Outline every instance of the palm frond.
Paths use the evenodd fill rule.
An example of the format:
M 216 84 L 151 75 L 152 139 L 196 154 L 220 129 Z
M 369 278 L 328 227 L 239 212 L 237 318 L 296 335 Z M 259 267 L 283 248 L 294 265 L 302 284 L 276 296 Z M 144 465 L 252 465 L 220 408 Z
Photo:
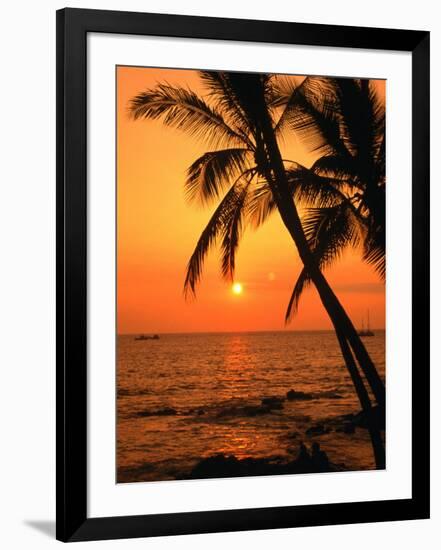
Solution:
M 362 96 L 360 84 L 358 80 L 350 78 L 330 78 L 329 83 L 333 90 L 334 100 L 330 106 L 335 116 L 339 118 L 341 124 L 343 136 L 346 146 L 351 152 L 353 156 L 357 155 L 359 148 L 359 137 L 363 132 L 366 120 L 363 112 L 365 105 L 361 106 Z
M 350 205 L 349 202 L 341 202 L 340 204 L 326 208 L 312 208 L 307 211 L 302 221 L 305 234 L 320 267 L 322 268 L 327 266 L 340 256 L 344 248 L 349 245 L 356 247 L 360 244 L 360 240 L 361 234 L 364 230 Z
M 343 189 L 351 185 L 350 181 L 320 176 L 299 164 L 291 162 L 291 167 L 286 169 L 287 178 L 290 192 L 293 197 L 298 203 L 308 207 L 325 208 L 333 206 L 347 200 L 347 196 L 343 193 Z M 271 188 L 265 180 L 260 180 L 250 194 L 247 208 L 249 219 L 253 227 L 257 228 L 262 225 L 277 208 L 272 193 Z
M 371 210 L 375 213 L 369 220 L 370 224 L 363 245 L 363 259 L 373 267 L 384 281 L 386 274 L 386 242 L 385 219 L 385 198 L 383 197 L 382 203 L 377 210 L 374 206 Z
M 264 102 L 270 75 L 258 73 L 243 73 L 233 72 L 228 74 L 228 83 L 234 95 L 235 100 L 244 114 L 248 127 L 255 137 L 259 133 L 262 119 L 267 113 L 267 106 Z
M 345 158 L 349 155 L 340 134 L 340 123 L 333 106 L 335 101 L 328 79 L 313 77 L 308 77 L 298 86 L 294 88 L 276 127 L 276 132 L 280 132 L 285 126 L 291 127 L 311 150 L 327 155 L 336 153 Z
M 267 106 L 271 114 L 274 116 L 278 110 L 281 105 L 281 96 L 280 92 L 281 88 L 280 79 L 288 80 L 289 79 L 293 80 L 293 77 L 281 77 L 280 75 L 272 74 L 268 74 L 266 79 L 264 81 L 264 92 Z
M 236 254 L 244 225 L 245 213 L 249 187 L 255 173 L 251 171 L 243 179 L 242 189 L 238 189 L 236 199 L 229 214 L 224 221 L 222 244 L 222 255 L 221 270 L 223 278 L 229 281 L 234 280 L 235 262 Z
M 374 179 L 374 161 L 384 130 L 385 117 L 383 104 L 380 100 L 371 82 L 365 79 L 332 79 L 336 92 L 337 100 L 335 104 L 340 116 L 342 130 L 347 148 L 351 151 L 357 166 L 357 170 L 362 181 L 368 184 Z
M 385 150 L 386 117 L 385 110 L 385 104 L 379 97 L 377 90 L 370 82 L 369 84 L 369 100 L 373 103 L 374 123 L 374 150 L 372 153 L 378 163 L 380 156 L 380 163 L 381 161 L 381 157 Z
M 272 100 L 272 107 L 283 107 L 285 111 L 288 104 L 292 99 L 293 94 L 298 88 L 302 86 L 302 82 L 300 82 L 295 78 L 290 76 L 280 75 L 274 75 L 272 79 L 272 87 L 274 96 Z M 279 119 L 280 124 L 282 124 L 281 120 Z
M 363 254 L 363 259 L 369 264 L 373 266 L 375 270 L 383 280 L 385 280 L 386 274 L 386 261 L 385 248 L 377 244 L 371 243 L 366 243 Z
M 311 166 L 310 170 L 316 174 L 335 178 L 348 180 L 356 178 L 356 173 L 352 158 L 343 158 L 337 155 L 325 155 L 318 158 Z
M 251 137 L 254 129 L 250 126 L 250 122 L 237 97 L 233 86 L 231 85 L 228 72 L 200 70 L 199 74 L 203 82 L 207 85 L 209 92 L 209 96 L 214 99 L 217 107 L 227 118 L 237 133 L 241 135 L 250 148 L 254 147 Z
M 242 148 L 224 149 L 205 153 L 195 161 L 192 164 L 188 169 L 185 185 L 186 196 L 191 201 L 197 200 L 204 205 L 215 199 L 217 199 L 226 186 L 242 172 L 248 168 L 248 162 L 249 150 Z
M 377 151 L 375 157 L 377 172 L 377 180 L 383 180 L 385 177 L 386 152 L 386 137 L 384 133 L 377 147 Z
M 148 89 L 132 98 L 129 104 L 129 113 L 136 120 L 142 118 L 155 120 L 162 118 L 165 125 L 184 131 L 191 136 L 217 146 L 224 144 L 243 144 L 243 139 L 225 121 L 220 112 L 210 106 L 194 92 L 181 87 L 176 87 L 166 84 L 159 84 L 153 89 Z
M 247 206 L 247 214 L 248 220 L 255 229 L 256 229 L 266 222 L 267 218 L 277 209 L 271 189 L 266 180 L 260 180 L 252 189 L 249 194 Z
M 285 324 L 289 324 L 296 313 L 297 313 L 300 299 L 301 296 L 306 287 L 310 284 L 311 281 L 307 274 L 306 268 L 303 268 L 294 286 L 287 308 L 285 315 Z
M 312 252 L 321 269 L 330 265 L 340 257 L 344 249 L 349 246 L 356 247 L 360 244 L 365 230 L 355 215 L 353 210 L 348 202 L 341 202 L 340 204 L 327 208 L 310 208 L 302 221 L 305 233 Z M 288 324 L 297 311 L 301 295 L 311 280 L 305 267 L 301 273 L 295 285 L 286 311 L 285 322 Z
M 184 285 L 184 294 L 187 299 L 191 295 L 195 296 L 196 292 L 196 287 L 201 278 L 204 261 L 206 256 L 211 248 L 216 242 L 218 237 L 224 234 L 225 230 L 235 213 L 242 196 L 243 186 L 242 179 L 248 175 L 249 171 L 247 171 L 236 180 L 224 197 L 214 212 L 202 233 L 187 265 L 187 270 Z
M 322 176 L 315 173 L 311 170 L 297 164 L 295 164 L 286 171 L 291 192 L 295 200 L 304 205 L 309 207 L 326 208 L 339 204 L 347 199 L 342 190 L 351 185 L 350 181 L 343 179 L 343 180 L 333 177 Z
M 275 126 L 275 132 L 279 135 L 286 127 L 292 110 L 298 108 L 297 100 L 302 93 L 302 88 L 305 82 L 298 83 L 293 79 L 285 77 L 278 77 L 274 84 L 275 97 L 273 100 L 273 106 L 278 107 L 283 109 Z

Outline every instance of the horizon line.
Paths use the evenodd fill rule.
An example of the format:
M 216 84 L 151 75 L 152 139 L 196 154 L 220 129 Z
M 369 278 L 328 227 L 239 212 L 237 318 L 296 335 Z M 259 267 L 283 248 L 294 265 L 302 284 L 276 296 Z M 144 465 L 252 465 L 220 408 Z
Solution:
M 299 333 L 312 332 L 331 332 L 335 333 L 335 329 L 295 329 L 289 330 L 285 329 L 262 329 L 260 330 L 244 330 L 210 331 L 177 331 L 171 332 L 147 331 L 121 332 L 115 332 L 119 336 L 145 335 L 156 334 L 160 335 L 163 334 L 171 335 L 180 334 L 231 334 L 244 333 L 242 334 L 251 333 L 266 333 L 273 332 L 290 333 L 295 332 Z M 371 328 L 372 331 L 386 331 L 385 327 L 383 328 Z

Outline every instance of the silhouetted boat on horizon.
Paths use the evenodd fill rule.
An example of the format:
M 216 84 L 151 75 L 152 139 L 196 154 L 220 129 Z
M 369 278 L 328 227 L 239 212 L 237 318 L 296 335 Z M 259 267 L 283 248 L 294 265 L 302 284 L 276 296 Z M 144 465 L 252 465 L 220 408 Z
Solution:
M 374 332 L 370 329 L 370 325 L 369 310 L 367 312 L 367 326 L 365 330 L 364 325 L 364 320 L 362 317 L 362 329 L 358 331 L 358 335 L 362 337 L 371 337 L 375 336 Z
M 158 334 L 155 334 L 151 336 L 142 334 L 140 335 L 135 337 L 134 340 L 138 341 L 151 340 L 158 340 L 160 339 Z

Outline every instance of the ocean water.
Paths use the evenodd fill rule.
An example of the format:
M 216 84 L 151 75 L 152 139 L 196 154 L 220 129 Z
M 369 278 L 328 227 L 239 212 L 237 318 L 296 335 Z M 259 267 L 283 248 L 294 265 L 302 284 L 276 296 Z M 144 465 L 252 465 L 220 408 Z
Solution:
M 311 435 L 306 433 L 311 426 L 328 422 L 337 416 L 357 412 L 360 407 L 349 376 L 343 363 L 335 334 L 329 331 L 311 332 L 283 332 L 162 334 L 159 340 L 136 341 L 133 334 L 118 336 L 117 363 L 117 482 L 153 481 L 184 478 L 201 458 L 221 453 L 242 458 L 295 457 L 300 443 L 320 442 L 332 462 L 350 470 L 371 469 L 375 467 L 367 431 L 360 428 L 352 434 L 338 433 L 334 430 L 327 434 Z M 311 399 L 303 401 L 284 401 L 283 408 L 264 414 L 255 414 L 255 409 L 265 397 L 277 396 L 284 397 L 290 389 L 310 394 Z M 363 340 L 383 379 L 385 374 L 385 331 L 375 331 L 375 336 Z

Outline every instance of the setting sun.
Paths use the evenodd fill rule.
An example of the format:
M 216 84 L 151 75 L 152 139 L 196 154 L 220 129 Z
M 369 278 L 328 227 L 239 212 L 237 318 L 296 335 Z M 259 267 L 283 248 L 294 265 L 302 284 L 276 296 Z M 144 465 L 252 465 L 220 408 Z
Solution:
M 243 291 L 243 286 L 241 283 L 237 282 L 232 285 L 232 292 L 237 295 L 240 295 Z

